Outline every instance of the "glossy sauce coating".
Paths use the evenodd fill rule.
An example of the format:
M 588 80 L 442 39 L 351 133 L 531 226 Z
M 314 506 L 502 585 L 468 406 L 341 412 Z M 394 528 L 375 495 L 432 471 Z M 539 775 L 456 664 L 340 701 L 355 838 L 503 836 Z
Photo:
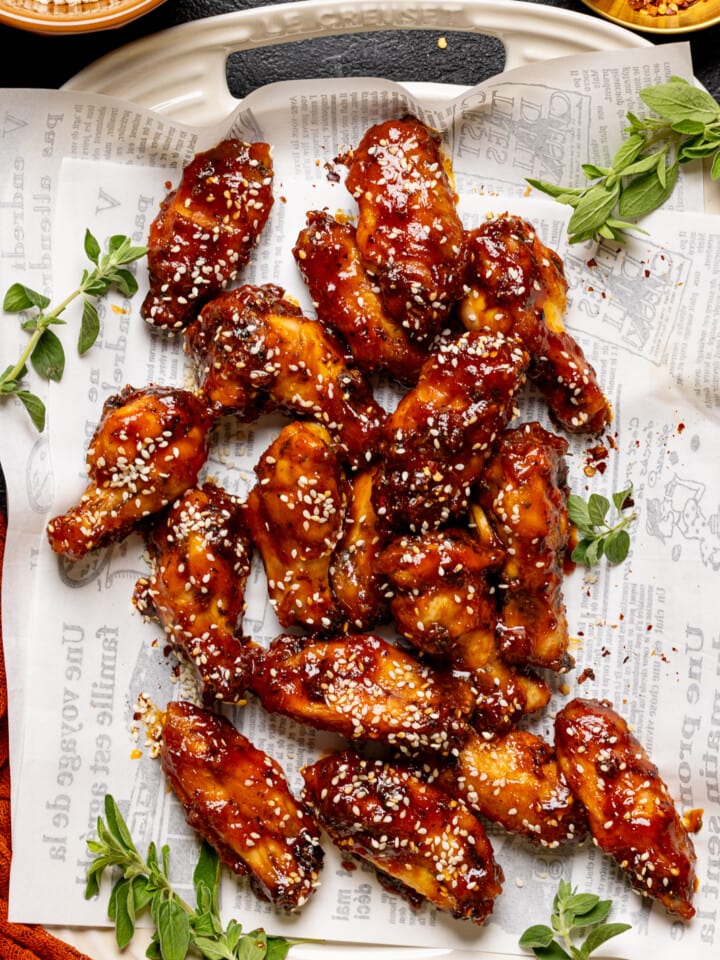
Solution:
M 493 851 L 482 824 L 465 805 L 407 770 L 381 761 L 363 760 L 349 750 L 340 754 L 327 756 L 302 770 L 305 783 L 303 795 L 336 845 L 340 850 L 370 863 L 376 870 L 380 883 L 418 907 L 426 900 L 457 918 L 468 919 L 481 925 L 491 913 L 503 881 L 503 871 L 495 861 Z
M 294 257 L 312 298 L 319 320 L 342 336 L 346 341 L 358 367 L 367 374 L 385 372 L 400 383 L 409 384 L 415 383 L 427 351 L 412 340 L 404 327 L 386 312 L 378 288 L 364 269 L 356 242 L 354 225 L 338 220 L 325 211 L 310 211 L 307 216 L 307 225 L 299 234 L 293 250 Z
M 463 799 L 473 811 L 542 846 L 552 847 L 584 839 L 588 831 L 586 816 L 581 803 L 576 800 L 559 768 L 552 747 L 540 737 L 528 731 L 515 729 L 493 737 L 472 733 L 450 765 L 441 771 L 434 782 L 454 796 Z
M 536 713 L 547 706 L 551 697 L 551 690 L 546 681 L 530 668 L 523 665 L 511 665 L 504 660 L 499 651 L 493 622 L 487 626 L 464 633 L 456 639 L 449 653 L 449 659 L 455 672 L 468 677 L 474 691 L 475 701 L 472 724 L 481 733 L 506 730 L 517 723 L 524 716 Z
M 192 392 L 177 388 L 150 385 L 143 388 L 127 387 L 104 402 L 101 419 L 91 438 L 86 456 L 89 482 L 78 503 L 67 512 L 50 520 L 47 527 L 48 540 L 54 552 L 76 560 L 98 548 L 123 539 L 146 518 L 158 512 L 195 483 L 207 459 L 209 439 L 214 420 L 205 402 Z
M 206 482 L 199 488 L 192 488 L 175 501 L 172 506 L 144 531 L 147 555 L 152 572 L 135 583 L 134 603 L 141 613 L 160 622 L 174 646 L 182 651 L 194 665 L 199 677 L 204 701 L 211 704 L 219 700 L 233 703 L 242 699 L 253 665 L 250 640 L 242 635 L 242 617 L 245 611 L 245 586 L 250 572 L 252 545 L 243 520 L 240 502 L 214 483 Z
M 541 242 L 534 229 L 526 220 L 508 214 L 487 221 L 466 234 L 471 263 L 467 276 L 468 289 L 460 305 L 459 314 L 467 329 L 482 329 L 517 336 L 532 356 L 528 377 L 536 384 L 547 401 L 550 414 L 557 425 L 568 432 L 595 435 L 601 432 L 612 419 L 611 405 L 600 388 L 595 370 L 587 360 L 581 347 L 564 326 L 567 284 L 562 261 L 558 254 Z
M 188 823 L 215 848 L 221 860 L 235 873 L 249 876 L 255 895 L 289 911 L 303 905 L 317 888 L 323 856 L 315 823 L 307 811 L 291 792 L 282 770 L 275 760 L 257 748 L 224 717 L 183 701 L 171 701 L 167 706 L 162 732 L 160 760 L 169 784 L 183 807 Z
M 213 408 L 219 412 L 233 414 L 244 422 L 251 422 L 264 412 L 275 408 L 293 417 L 314 420 L 328 429 L 353 467 L 365 466 L 375 457 L 386 414 L 374 396 L 370 383 L 354 365 L 345 348 L 320 322 L 306 318 L 297 303 L 286 296 L 282 288 L 269 284 L 257 286 L 247 284 L 221 294 L 203 308 L 199 316 L 185 331 L 186 345 L 195 367 L 198 383 Z
M 184 169 L 179 185 L 164 198 L 149 231 L 148 247 L 149 290 L 141 308 L 142 316 L 152 325 L 177 330 L 186 327 L 203 304 L 234 280 L 248 261 L 265 225 L 273 203 L 272 189 L 273 173 L 270 146 L 265 143 L 249 144 L 236 139 L 225 139 L 208 151 L 197 154 Z
M 514 413 L 515 396 L 522 385 L 529 357 L 513 339 L 470 332 L 444 343 L 433 351 L 423 367 L 418 384 L 407 392 L 386 423 L 382 467 L 374 493 L 375 506 L 382 523 L 392 530 L 407 528 L 413 532 L 422 532 L 439 527 L 451 518 L 468 509 L 471 496 L 496 440 Z
M 500 567 L 504 551 L 484 549 L 470 533 L 460 528 L 446 528 L 440 531 L 397 537 L 386 546 L 378 559 L 377 569 L 386 579 L 389 587 L 391 611 L 397 630 L 415 646 L 430 654 L 442 654 L 452 650 L 455 641 L 463 634 L 495 621 L 495 610 L 487 578 L 488 569 Z
M 367 130 L 352 154 L 346 185 L 358 204 L 357 243 L 364 266 L 376 281 L 388 313 L 406 328 L 409 336 L 421 343 L 429 343 L 442 329 L 456 301 L 462 294 L 467 257 L 463 227 L 456 209 L 457 197 L 448 177 L 439 136 L 414 117 L 407 116 L 374 125 Z
M 330 566 L 334 551 L 342 536 L 348 489 L 338 452 L 328 431 L 317 424 L 301 421 L 287 425 L 260 458 L 255 468 L 257 482 L 249 492 L 245 505 L 245 520 L 266 572 L 269 598 L 282 627 L 297 625 L 314 632 L 327 632 L 338 628 L 344 617 L 330 586 Z
M 577 698 L 571 701 L 558 713 L 555 723 L 555 747 L 560 767 L 573 792 L 586 809 L 592 836 L 599 848 L 612 857 L 626 874 L 633 888 L 644 896 L 657 900 L 669 912 L 687 921 L 696 914 L 692 902 L 697 883 L 695 875 L 696 856 L 692 840 L 657 768 L 623 719 L 607 701 Z
M 379 741 L 408 753 L 426 750 L 445 755 L 460 744 L 468 732 L 466 721 L 472 709 L 473 700 L 469 685 L 449 673 L 435 670 L 381 637 L 367 634 L 347 634 L 320 641 L 286 635 L 276 638 L 260 661 L 252 685 L 266 710 L 283 714 L 311 726 L 337 733 L 351 740 Z
M 502 571 L 500 611 L 497 629 L 500 651 L 509 662 L 543 667 L 557 671 L 567 670 L 574 663 L 568 652 L 569 637 L 563 592 L 565 569 L 570 560 L 572 532 L 567 513 L 567 441 L 533 421 L 504 432 L 484 472 L 478 498 L 507 550 Z
M 389 619 L 387 600 L 384 590 L 384 582 L 378 566 L 378 558 L 386 539 L 377 518 L 372 500 L 372 493 L 377 473 L 377 465 L 364 470 L 359 470 L 351 476 L 342 534 L 333 552 L 330 565 L 330 583 L 333 594 L 349 628 L 353 630 L 367 630 Z

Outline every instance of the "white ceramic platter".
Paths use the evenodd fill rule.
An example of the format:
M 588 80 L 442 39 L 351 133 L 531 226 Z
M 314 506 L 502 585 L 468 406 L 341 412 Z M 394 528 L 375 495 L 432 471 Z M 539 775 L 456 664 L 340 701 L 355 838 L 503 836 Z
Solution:
M 470 32 L 497 37 L 505 48 L 505 70 L 535 62 L 589 51 L 616 50 L 650 46 L 649 40 L 606 21 L 562 9 L 519 0 L 381 0 L 305 0 L 243 10 L 179 25 L 122 47 L 90 65 L 65 84 L 64 89 L 119 96 L 190 125 L 212 124 L 230 115 L 240 104 L 227 85 L 227 59 L 234 52 L 313 38 L 400 29 L 426 30 L 441 33 Z M 292 947 L 291 960 L 430 960 L 503 960 L 497 953 L 410 948 L 312 944 Z M 96 960 L 142 960 L 147 941 L 139 934 L 121 956 L 115 945 L 113 930 L 63 928 L 52 931 Z M 459 88 L 437 84 L 406 84 L 412 92 L 441 101 L 457 95 Z

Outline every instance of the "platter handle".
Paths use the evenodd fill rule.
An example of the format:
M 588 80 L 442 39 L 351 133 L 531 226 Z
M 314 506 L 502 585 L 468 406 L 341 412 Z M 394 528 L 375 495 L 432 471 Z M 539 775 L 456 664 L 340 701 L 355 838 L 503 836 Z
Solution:
M 455 31 L 496 36 L 505 47 L 505 70 L 537 61 L 591 51 L 648 46 L 650 41 L 604 20 L 522 0 L 342 0 L 305 0 L 251 8 L 180 24 L 128 44 L 94 62 L 67 82 L 62 89 L 116 95 L 185 123 L 207 126 L 226 118 L 240 103 L 230 92 L 227 80 L 227 59 L 232 53 L 312 38 L 404 29 L 434 31 L 444 35 Z

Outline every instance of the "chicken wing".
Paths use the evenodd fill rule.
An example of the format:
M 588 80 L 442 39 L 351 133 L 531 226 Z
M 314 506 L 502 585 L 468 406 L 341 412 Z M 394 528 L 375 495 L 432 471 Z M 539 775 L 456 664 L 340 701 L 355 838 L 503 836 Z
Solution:
M 553 848 L 565 843 L 581 841 L 588 833 L 586 814 L 581 803 L 574 798 L 559 767 L 552 748 L 545 740 L 529 731 L 514 729 L 491 738 L 472 732 L 457 754 L 433 781 L 449 794 L 463 800 L 472 811 L 536 843 Z
M 325 211 L 310 211 L 307 216 L 307 225 L 299 234 L 292 252 L 312 299 L 319 320 L 342 336 L 347 343 L 358 367 L 368 375 L 383 371 L 400 383 L 413 385 L 428 351 L 410 338 L 405 328 L 386 312 L 378 289 L 364 269 L 355 240 L 355 228 L 349 222 L 341 222 Z
M 469 533 L 460 528 L 446 528 L 441 531 L 399 537 L 390 542 L 378 556 L 377 569 L 389 584 L 390 608 L 398 632 L 415 646 L 432 655 L 447 653 L 462 634 L 495 621 L 495 605 L 487 579 L 487 570 L 501 566 L 504 552 L 485 548 Z
M 48 540 L 53 551 L 76 560 L 95 549 L 123 539 L 144 519 L 158 512 L 195 483 L 207 457 L 209 437 L 214 421 L 210 411 L 202 399 L 187 390 L 150 385 L 143 388 L 127 387 L 105 401 L 100 421 L 91 438 L 86 455 L 89 482 L 78 503 L 66 513 L 51 519 L 47 526 Z
M 323 827 L 340 850 L 372 865 L 381 884 L 418 907 L 426 901 L 456 917 L 482 924 L 491 913 L 504 878 L 482 824 L 463 803 L 417 777 L 411 771 L 376 760 L 363 760 L 349 750 L 340 754 L 327 756 L 302 770 L 305 783 L 303 797 L 314 810 Z
M 133 599 L 138 610 L 146 617 L 158 620 L 175 647 L 183 652 L 195 666 L 199 677 L 204 702 L 210 705 L 216 701 L 237 702 L 243 697 L 253 666 L 252 651 L 254 646 L 242 633 L 242 617 L 245 611 L 245 587 L 251 568 L 252 545 L 243 520 L 239 501 L 214 483 L 206 482 L 200 487 L 192 488 L 174 502 L 171 508 L 144 531 L 151 575 L 137 580 Z
M 406 753 L 429 751 L 444 754 L 456 749 L 468 732 L 466 720 L 472 710 L 473 698 L 469 684 L 447 672 L 436 671 L 380 636 L 353 633 L 316 641 L 286 634 L 276 638 L 262 657 L 253 681 L 253 688 L 266 710 L 288 716 L 299 722 L 338 734 L 350 740 L 376 741 L 391 745 Z
M 462 293 L 467 262 L 464 230 L 457 211 L 457 197 L 451 184 L 442 150 L 441 137 L 413 116 L 378 123 L 368 129 L 353 152 L 345 185 L 358 203 L 359 215 L 356 236 L 363 264 L 379 286 L 388 313 L 406 328 L 410 337 L 421 343 L 430 343 L 442 329 L 455 303 Z
M 527 377 L 537 385 L 548 404 L 550 414 L 557 425 L 568 432 L 595 435 L 601 432 L 612 420 L 612 409 L 598 383 L 596 372 L 573 336 L 564 328 L 567 282 L 561 257 L 541 242 L 532 226 L 524 219 L 506 214 L 486 222 L 466 234 L 471 263 L 467 277 L 468 289 L 460 304 L 459 312 L 466 329 L 500 332 L 518 337 L 532 357 Z
M 555 747 L 560 767 L 571 789 L 587 811 L 590 829 L 596 844 L 616 861 L 627 876 L 632 887 L 643 896 L 656 900 L 669 912 L 687 921 L 696 913 L 692 901 L 697 884 L 695 873 L 696 856 L 692 840 L 655 765 L 623 719 L 607 701 L 573 699 L 558 713 L 555 723 Z
M 265 143 L 249 144 L 236 139 L 225 139 L 208 151 L 197 154 L 183 170 L 179 186 L 165 197 L 149 229 L 148 248 L 149 291 L 140 309 L 144 319 L 152 325 L 176 331 L 188 325 L 203 304 L 234 280 L 248 261 L 267 221 L 273 202 L 272 188 L 273 172 L 269 145 Z
M 244 422 L 251 422 L 262 412 L 277 408 L 289 415 L 322 423 L 342 447 L 352 467 L 367 465 L 375 456 L 386 414 L 375 398 L 369 381 L 351 362 L 344 347 L 320 322 L 306 318 L 297 303 L 287 298 L 281 288 L 270 284 L 255 286 L 247 284 L 223 293 L 206 305 L 185 332 L 186 346 L 195 366 L 198 384 L 216 411 L 233 414 Z
M 523 381 L 529 357 L 514 339 L 477 333 L 465 333 L 455 340 L 447 341 L 433 352 L 423 367 L 418 384 L 407 392 L 386 424 L 382 466 L 374 492 L 376 510 L 382 524 L 395 531 L 427 532 L 467 509 L 472 494 L 497 437 L 513 415 L 515 397 Z
M 468 675 L 476 699 L 471 724 L 480 732 L 501 731 L 515 725 L 521 717 L 536 713 L 548 705 L 551 697 L 550 686 L 529 667 L 512 666 L 504 661 L 498 650 L 493 621 L 485 627 L 466 632 L 455 640 L 449 654 L 450 663 L 455 671 L 462 675 Z
M 379 526 L 372 501 L 372 492 L 378 467 L 372 467 L 365 470 L 359 470 L 350 477 L 350 487 L 342 534 L 332 554 L 330 568 L 330 581 L 332 592 L 348 624 L 355 630 L 367 630 L 389 619 L 389 614 L 384 582 L 377 565 L 377 560 L 385 542 L 384 532 Z
M 315 631 L 329 631 L 339 628 L 344 617 L 330 586 L 330 565 L 333 554 L 342 534 L 347 498 L 347 483 L 336 448 L 327 430 L 319 424 L 301 421 L 286 425 L 255 466 L 257 482 L 250 491 L 245 504 L 245 519 L 253 542 L 262 560 L 267 578 L 269 598 L 282 627 L 297 625 Z
M 574 663 L 568 652 L 569 638 L 563 591 L 565 568 L 570 562 L 572 532 L 567 513 L 567 440 L 548 431 L 535 421 L 505 431 L 483 474 L 482 484 L 478 487 L 478 499 L 507 550 L 500 586 L 502 594 L 497 631 L 501 655 L 510 663 L 528 664 L 557 671 L 567 671 Z
M 291 910 L 303 905 L 318 886 L 323 857 L 316 826 L 310 814 L 293 795 L 280 766 L 268 755 L 255 747 L 224 717 L 183 701 L 173 701 L 168 704 L 162 728 L 160 758 L 168 782 L 184 809 L 187 822 L 214 847 L 223 863 L 238 875 L 249 875 L 251 886 L 256 895 L 282 909 Z

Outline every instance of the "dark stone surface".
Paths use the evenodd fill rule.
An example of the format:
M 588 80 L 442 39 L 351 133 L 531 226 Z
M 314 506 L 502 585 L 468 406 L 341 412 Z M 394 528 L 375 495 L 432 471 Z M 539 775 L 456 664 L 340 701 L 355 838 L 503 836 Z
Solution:
M 348 75 L 383 76 L 397 80 L 473 84 L 502 70 L 504 60 L 502 46 L 495 38 L 452 33 L 446 50 L 437 48 L 437 31 L 392 31 L 298 42 L 231 55 L 228 67 L 229 86 L 233 94 L 241 97 L 255 87 L 275 80 Z M 267 5 L 273 0 L 169 0 L 157 10 L 119 29 L 71 36 L 43 36 L 0 25 L 0 87 L 59 87 L 84 67 L 105 54 L 136 39 L 184 22 L 243 8 Z M 668 41 L 690 41 L 696 76 L 716 97 L 720 97 L 720 24 L 694 33 L 669 36 Z M 542 0 L 550 5 L 563 7 L 591 17 L 596 16 L 578 0 Z M 654 43 L 667 42 L 654 33 L 646 36 Z

